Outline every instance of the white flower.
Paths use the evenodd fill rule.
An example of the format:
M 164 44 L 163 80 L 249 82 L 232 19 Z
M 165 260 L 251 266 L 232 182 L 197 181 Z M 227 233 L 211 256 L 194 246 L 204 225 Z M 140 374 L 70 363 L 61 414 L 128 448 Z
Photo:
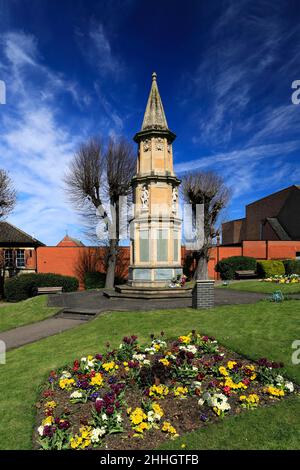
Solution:
M 133 360 L 142 361 L 145 359 L 145 355 L 143 354 L 133 354 L 132 357 Z
M 276 380 L 277 383 L 279 384 L 283 383 L 284 379 L 281 375 L 277 375 Z
M 71 373 L 70 373 L 67 371 L 62 371 L 62 373 L 60 377 L 60 379 L 71 378 Z
M 285 385 L 285 389 L 287 389 L 291 394 L 294 390 L 294 386 L 292 382 L 286 382 Z
M 71 400 L 72 399 L 82 398 L 83 394 L 82 393 L 78 391 L 74 391 L 70 396 Z
M 198 402 L 198 405 L 201 406 L 205 403 L 205 400 L 202 398 L 200 398 Z
M 194 367 L 193 365 L 192 370 L 196 372 L 197 370 L 198 372 L 198 369 L 195 365 Z
M 108 419 L 106 414 L 104 412 L 101 416 L 101 418 L 104 422 L 105 421 Z
M 87 364 L 88 367 L 91 368 L 94 366 L 94 360 L 90 361 L 88 361 Z
M 44 426 L 40 425 L 42 426 L 37 427 L 39 428 L 37 429 L 40 436 L 43 436 Z
M 147 420 L 150 422 L 154 422 L 154 411 L 149 411 L 147 415 Z
M 81 362 L 86 362 L 87 360 L 87 358 L 86 357 L 82 357 L 81 360 Z
M 117 422 L 120 423 L 123 421 L 121 414 L 117 414 L 116 417 Z
M 103 427 L 99 428 L 95 428 L 92 430 L 91 437 L 91 441 L 95 443 L 99 442 L 100 438 L 101 437 L 106 433 L 106 429 Z
M 143 362 L 144 365 L 150 365 L 151 364 L 150 360 L 145 359 Z

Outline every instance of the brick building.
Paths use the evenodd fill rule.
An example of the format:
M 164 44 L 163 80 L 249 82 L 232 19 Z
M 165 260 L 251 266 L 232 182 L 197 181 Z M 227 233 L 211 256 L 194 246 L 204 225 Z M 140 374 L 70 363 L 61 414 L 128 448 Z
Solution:
M 296 185 L 292 185 L 282 190 L 265 197 L 246 206 L 246 218 L 238 219 L 227 222 L 222 225 L 222 245 L 240 244 L 244 241 L 257 241 L 261 240 L 268 241 L 300 241 L 300 186 Z
M 23 272 L 35 272 L 37 268 L 37 247 L 45 246 L 43 243 L 11 224 L 5 221 L 0 222 L 0 264 L 5 267 L 5 275 L 14 275 Z

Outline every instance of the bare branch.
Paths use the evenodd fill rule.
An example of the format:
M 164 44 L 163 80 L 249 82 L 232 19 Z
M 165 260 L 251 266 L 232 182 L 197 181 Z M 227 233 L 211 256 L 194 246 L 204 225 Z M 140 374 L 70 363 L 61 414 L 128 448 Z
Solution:
M 16 192 L 13 186 L 12 180 L 10 178 L 8 174 L 5 170 L 0 169 L 0 219 L 6 217 L 13 209 L 15 205 L 16 201 Z

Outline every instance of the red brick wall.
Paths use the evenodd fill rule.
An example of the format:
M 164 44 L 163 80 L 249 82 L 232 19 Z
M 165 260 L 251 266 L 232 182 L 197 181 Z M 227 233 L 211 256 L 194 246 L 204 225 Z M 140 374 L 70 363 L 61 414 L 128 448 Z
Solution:
M 210 279 L 218 279 L 218 275 L 215 271 L 215 265 L 219 260 L 233 256 L 249 256 L 258 259 L 276 259 L 295 258 L 296 252 L 300 252 L 300 241 L 245 241 L 242 245 L 214 247 L 211 251 L 211 256 L 208 267 L 208 271 Z M 51 272 L 66 275 L 74 276 L 80 278 L 78 270 L 83 254 L 91 254 L 95 253 L 96 249 L 92 247 L 79 247 L 58 246 L 54 247 L 39 247 L 37 250 L 37 270 L 44 273 Z M 130 252 L 129 247 L 121 247 L 119 255 L 118 269 L 116 274 L 120 277 L 126 278 L 128 274 L 128 269 L 130 261 Z M 97 270 L 105 272 L 105 249 L 100 247 L 97 258 Z M 181 253 L 182 257 L 182 264 L 184 264 L 188 256 L 191 256 L 191 252 L 182 247 Z M 195 266 L 195 261 L 191 260 L 189 264 L 191 274 Z M 35 263 L 35 252 L 33 251 L 32 263 Z M 83 288 L 82 280 L 81 282 L 81 288 Z

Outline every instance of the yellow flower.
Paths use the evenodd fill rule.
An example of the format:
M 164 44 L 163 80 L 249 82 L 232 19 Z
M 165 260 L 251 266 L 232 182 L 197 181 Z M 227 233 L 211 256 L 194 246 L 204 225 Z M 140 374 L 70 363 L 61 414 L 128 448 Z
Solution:
M 179 396 L 183 397 L 188 393 L 188 389 L 189 388 L 180 386 L 175 389 L 174 390 L 174 396 Z
M 156 351 L 159 351 L 160 349 L 160 345 L 159 344 L 155 344 L 154 347 Z
M 221 409 L 220 409 L 217 407 L 213 407 L 213 411 L 219 416 L 221 415 Z
M 81 445 L 82 441 L 82 438 L 77 435 L 76 436 L 71 438 L 70 443 L 72 449 L 76 449 L 77 448 Z
M 81 437 L 84 439 L 88 439 L 90 437 L 91 431 L 91 426 L 84 426 L 80 428 Z
M 285 395 L 284 391 L 282 389 L 278 389 L 278 388 L 271 386 L 269 386 L 264 389 L 265 392 L 272 396 L 279 397 L 281 397 Z
M 55 401 L 50 401 L 46 403 L 45 402 L 44 407 L 47 409 L 54 409 L 57 405 Z
M 146 415 L 141 408 L 136 408 L 130 415 L 130 419 L 132 423 L 132 424 L 137 425 L 141 423 L 148 417 Z
M 228 376 L 229 375 L 227 370 L 224 366 L 220 366 L 219 369 L 220 374 L 224 376 Z
M 163 364 L 165 366 L 169 366 L 170 364 L 170 362 L 165 358 L 161 358 L 163 359 L 159 359 L 159 362 Z
M 145 429 L 146 430 L 150 428 L 149 424 L 145 422 L 141 422 L 139 425 L 134 427 L 134 430 L 140 433 L 143 433 Z
M 189 335 L 183 336 L 185 335 L 181 336 L 178 339 L 181 343 L 188 344 L 191 342 L 191 335 Z
M 47 417 L 42 421 L 42 425 L 44 426 L 51 425 L 54 423 L 54 418 L 53 416 L 49 416 Z
M 168 395 L 169 391 L 168 387 L 164 385 L 160 384 L 162 385 L 154 385 L 150 387 L 149 392 L 149 396 L 157 396 L 162 397 Z
M 71 386 L 75 383 L 74 379 L 63 378 L 65 379 L 60 379 L 59 383 L 59 387 L 62 389 L 67 389 L 71 388 Z
M 162 417 L 164 414 L 164 412 L 158 403 L 153 403 L 152 405 L 152 409 L 154 412 Z
M 87 357 L 88 361 L 91 361 L 95 358 L 91 355 L 90 355 Z
M 230 370 L 234 368 L 233 367 L 237 364 L 237 362 L 233 361 L 228 361 L 227 366 Z
M 178 436 L 176 429 L 170 423 L 166 421 L 165 420 L 162 426 L 162 431 L 172 435 L 174 436 Z
M 103 375 L 100 373 L 96 373 L 94 377 L 92 377 L 90 383 L 92 386 L 96 385 L 101 386 L 103 383 Z
M 128 362 L 124 361 L 123 364 L 125 367 L 128 367 Z
M 113 361 L 106 363 L 102 364 L 103 369 L 107 372 L 108 372 L 114 369 L 115 367 L 116 369 L 116 365 L 114 361 Z

